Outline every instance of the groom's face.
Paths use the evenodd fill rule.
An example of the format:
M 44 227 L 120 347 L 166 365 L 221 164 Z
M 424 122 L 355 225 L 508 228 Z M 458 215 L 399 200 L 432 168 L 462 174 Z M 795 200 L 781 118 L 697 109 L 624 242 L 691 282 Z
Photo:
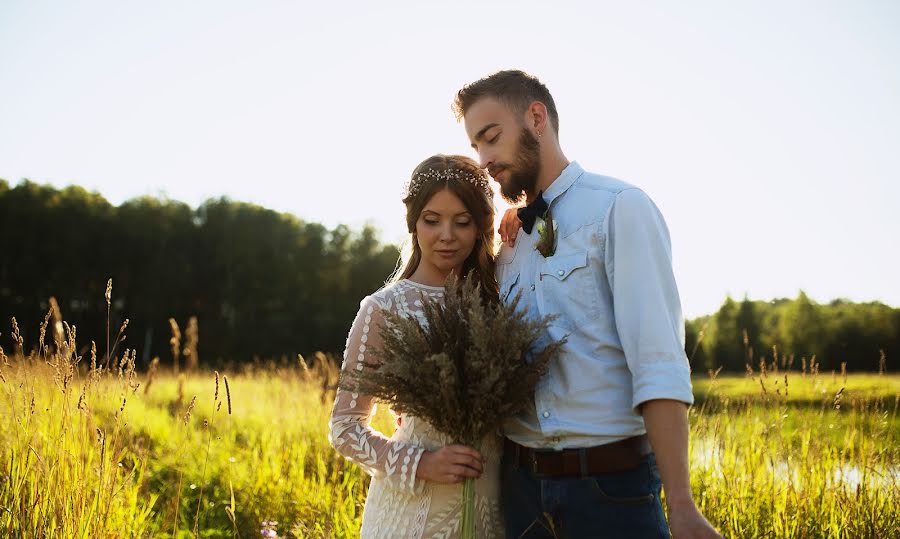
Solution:
M 524 126 L 524 117 L 520 117 L 508 107 L 494 98 L 485 97 L 477 101 L 470 106 L 464 117 L 465 127 L 472 146 L 478 154 L 481 166 L 487 170 L 499 185 L 501 194 L 509 203 L 518 203 L 525 195 L 534 193 L 541 162 L 538 139 Z

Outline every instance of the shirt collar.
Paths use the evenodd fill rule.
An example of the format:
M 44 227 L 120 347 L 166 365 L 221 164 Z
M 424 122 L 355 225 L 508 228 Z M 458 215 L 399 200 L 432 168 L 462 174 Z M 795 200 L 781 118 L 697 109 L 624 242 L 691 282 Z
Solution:
M 576 180 L 584 173 L 584 169 L 575 161 L 571 161 L 561 173 L 550 185 L 543 193 L 544 200 L 550 205 L 552 201 L 567 191 Z

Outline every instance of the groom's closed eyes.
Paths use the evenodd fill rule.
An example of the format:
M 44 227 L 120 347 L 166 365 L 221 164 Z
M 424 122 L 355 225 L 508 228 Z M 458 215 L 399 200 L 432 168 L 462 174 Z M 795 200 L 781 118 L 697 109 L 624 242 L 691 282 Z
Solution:
M 495 123 L 491 123 L 479 130 L 473 138 L 473 141 L 471 147 L 477 151 L 477 142 L 483 140 L 492 145 L 498 138 L 502 130 L 499 129 L 499 124 Z

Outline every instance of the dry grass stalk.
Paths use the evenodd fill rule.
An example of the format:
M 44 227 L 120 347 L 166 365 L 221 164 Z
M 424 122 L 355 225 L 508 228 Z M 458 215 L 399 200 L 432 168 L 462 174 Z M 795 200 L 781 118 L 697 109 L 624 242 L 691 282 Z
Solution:
M 14 355 L 23 353 L 23 340 L 15 317 L 12 317 L 11 320 L 12 332 L 11 337 L 14 342 L 14 346 L 13 353 Z
M 156 376 L 160 359 L 159 357 L 154 357 L 151 362 L 148 369 L 147 381 L 145 387 L 144 391 L 144 395 L 147 395 L 150 387 L 154 381 Z
M 129 323 L 129 319 L 125 319 L 118 332 L 115 340 L 113 344 L 111 353 L 113 358 L 115 356 L 116 350 L 119 344 L 123 343 L 126 339 L 125 331 L 127 328 Z
M 39 345 L 39 352 L 42 358 L 44 358 L 48 352 L 47 347 L 44 343 L 45 339 L 46 331 L 52 312 L 51 308 L 46 314 L 42 323 L 39 328 L 39 337 L 38 341 Z M 57 350 L 59 347 L 59 343 L 57 343 Z
M 197 350 L 199 338 L 198 322 L 196 317 L 192 315 L 189 319 L 185 332 L 185 346 L 182 353 L 185 360 L 185 366 L 188 372 L 195 372 L 199 364 L 198 350 Z
M 174 318 L 169 318 L 169 323 L 172 335 L 169 342 L 171 347 L 173 359 L 173 372 L 177 375 L 179 372 L 179 359 L 180 351 L 181 333 L 177 323 Z
M 228 415 L 230 416 L 232 413 L 232 404 L 230 392 L 230 388 L 228 380 L 227 375 L 223 376 L 225 385 L 228 409 Z
M 135 394 L 141 383 L 137 381 L 136 362 L 136 349 L 126 350 L 119 366 L 119 378 L 122 383 L 123 392 Z
M 307 363 L 302 355 L 303 354 L 298 354 L 298 362 L 300 366 L 301 370 L 301 379 L 305 382 L 310 382 L 313 376 Z
M 840 410 L 843 398 L 843 394 L 846 387 L 841 387 L 839 391 L 835 395 L 833 399 L 833 405 L 836 410 Z
M 328 402 L 330 398 L 333 398 L 335 392 L 338 387 L 340 380 L 340 369 L 336 361 L 324 353 L 319 351 L 314 354 L 315 361 L 314 368 L 314 376 L 321 382 L 320 395 L 320 399 L 322 403 Z
M 189 422 L 194 408 L 197 400 L 197 396 L 195 394 L 190 402 L 186 411 L 182 419 L 184 424 L 187 425 Z
M 112 283 L 112 278 L 109 278 L 107 284 L 105 294 L 105 299 L 107 307 L 106 334 L 106 355 L 105 368 L 108 370 L 110 358 L 110 325 L 111 305 Z
M 63 320 L 60 308 L 56 298 L 51 296 L 49 299 L 49 303 L 52 325 L 52 333 L 54 342 L 59 346 L 59 343 L 64 339 L 63 326 Z
M 90 374 L 89 383 L 95 383 L 99 380 L 100 372 L 100 368 L 98 368 L 97 361 L 96 343 L 93 340 L 91 343 L 91 367 Z

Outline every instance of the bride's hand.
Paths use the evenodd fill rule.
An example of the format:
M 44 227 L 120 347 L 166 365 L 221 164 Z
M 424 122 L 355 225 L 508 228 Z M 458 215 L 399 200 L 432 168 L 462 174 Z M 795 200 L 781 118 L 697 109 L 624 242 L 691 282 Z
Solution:
M 502 242 L 507 243 L 511 247 L 514 245 L 518 232 L 522 225 L 517 215 L 518 208 L 509 208 L 504 213 L 498 229 Z
M 483 457 L 473 448 L 461 445 L 449 445 L 434 451 L 424 451 L 416 471 L 417 477 L 429 481 L 442 484 L 453 484 L 462 482 L 466 478 L 479 478 L 483 472 Z

